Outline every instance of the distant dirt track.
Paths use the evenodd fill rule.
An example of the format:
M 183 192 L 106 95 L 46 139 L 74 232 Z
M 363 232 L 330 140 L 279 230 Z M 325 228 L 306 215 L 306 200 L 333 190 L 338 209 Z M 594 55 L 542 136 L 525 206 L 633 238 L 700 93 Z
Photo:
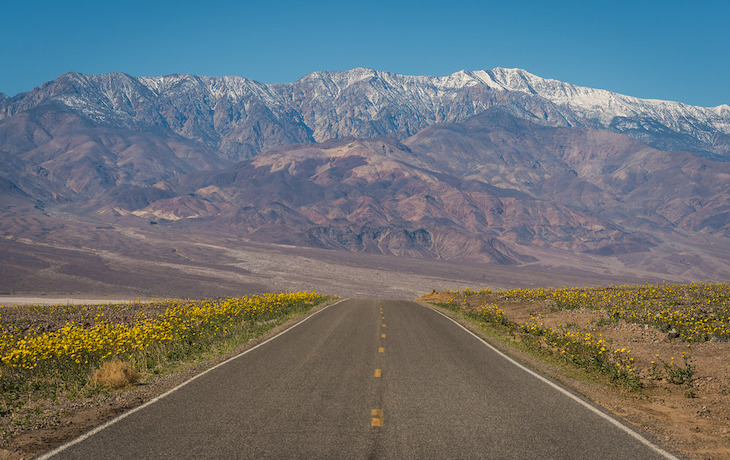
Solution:
M 133 301 L 139 299 L 105 299 L 58 297 L 28 297 L 0 296 L 0 305 L 11 305 L 34 304 L 47 304 L 51 305 L 60 304 L 89 304 L 123 303 Z

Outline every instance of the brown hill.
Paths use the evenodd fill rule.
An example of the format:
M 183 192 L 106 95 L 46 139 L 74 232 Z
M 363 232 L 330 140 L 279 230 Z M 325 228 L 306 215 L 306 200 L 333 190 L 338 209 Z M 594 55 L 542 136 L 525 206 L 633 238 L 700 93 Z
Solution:
M 2 101 L 4 109 L 0 123 L 0 237 L 10 240 L 142 255 L 132 242 L 144 229 L 171 241 L 212 238 L 430 259 L 439 259 L 471 264 L 526 265 L 607 272 L 631 271 L 639 276 L 664 276 L 681 280 L 720 279 L 730 277 L 730 162 L 710 160 L 722 154 L 663 151 L 621 134 L 578 123 L 555 104 L 535 96 L 477 86 L 451 87 L 449 81 L 439 81 L 440 88 L 395 88 L 396 77 L 362 72 L 354 82 L 339 81 L 350 74 L 315 75 L 293 86 L 270 87 L 249 81 L 204 79 L 185 76 L 157 80 L 158 87 L 131 77 L 70 75 L 23 96 Z M 312 141 L 355 133 L 370 137 Z M 337 108 L 330 111 L 322 94 L 330 92 Z M 384 95 L 392 93 L 401 106 L 390 106 Z M 407 106 L 409 95 L 418 96 L 418 106 Z M 429 90 L 438 96 L 430 106 Z M 247 158 L 233 165 L 231 158 Z
M 171 196 L 154 200 L 144 207 L 105 201 L 120 216 L 129 214 L 168 226 L 194 232 L 211 229 L 260 241 L 406 256 L 505 264 L 535 263 L 547 252 L 635 257 L 638 253 L 662 252 L 678 239 L 726 238 L 729 227 L 727 215 L 730 163 L 713 161 L 690 154 L 659 151 L 619 134 L 589 129 L 547 127 L 522 120 L 500 110 L 490 110 L 463 123 L 434 125 L 401 142 L 391 139 L 369 140 L 348 139 L 276 148 L 229 168 L 176 177 L 154 185 Z

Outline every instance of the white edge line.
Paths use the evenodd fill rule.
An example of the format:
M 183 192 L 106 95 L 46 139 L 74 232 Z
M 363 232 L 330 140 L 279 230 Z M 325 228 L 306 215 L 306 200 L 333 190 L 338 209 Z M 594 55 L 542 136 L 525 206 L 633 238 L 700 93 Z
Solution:
M 564 388 L 541 375 L 514 359 L 498 349 L 454 319 L 439 310 L 424 305 L 417 302 L 416 303 L 437 313 L 443 316 L 454 323 L 480 341 L 489 348 L 514 365 L 584 406 L 591 411 L 614 425 L 657 453 L 668 459 L 675 460 L 680 460 L 679 458 L 666 451 L 630 428 L 583 400 Z
M 72 446 L 79 443 L 135 413 L 160 400 L 206 374 L 260 347 L 297 327 L 321 312 L 348 299 L 346 298 L 324 307 L 270 338 L 194 376 L 175 387 L 143 404 L 123 413 L 99 426 L 64 444 L 35 458 L 37 460 L 46 460 L 62 452 Z

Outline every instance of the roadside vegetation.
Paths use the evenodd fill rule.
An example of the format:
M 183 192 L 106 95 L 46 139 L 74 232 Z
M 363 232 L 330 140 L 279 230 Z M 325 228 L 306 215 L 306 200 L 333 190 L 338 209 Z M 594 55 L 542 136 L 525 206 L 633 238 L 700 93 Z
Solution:
M 421 298 L 434 304 L 460 313 L 465 317 L 509 333 L 523 347 L 551 355 L 571 364 L 607 375 L 612 381 L 631 389 L 640 389 L 648 379 L 661 379 L 674 384 L 691 384 L 694 368 L 689 352 L 681 353 L 681 358 L 656 356 L 642 367 L 633 358 L 630 347 L 603 336 L 601 329 L 622 323 L 629 323 L 653 328 L 665 334 L 667 338 L 687 343 L 687 350 L 693 342 L 727 342 L 730 338 L 730 283 L 712 284 L 672 284 L 633 286 L 615 286 L 596 288 L 574 288 L 508 289 L 494 292 L 490 289 L 434 292 Z M 542 317 L 559 311 L 580 311 L 591 316 L 591 320 L 582 327 L 575 321 L 563 323 L 546 320 Z M 525 303 L 533 306 L 526 321 L 511 319 L 508 312 L 516 305 L 524 307 Z
M 471 323 L 494 343 L 506 345 L 548 366 L 553 377 L 573 381 L 585 392 L 590 384 L 609 389 L 616 395 L 614 410 L 635 420 L 641 426 L 671 441 L 692 458 L 721 458 L 730 453 L 730 434 L 727 423 L 730 418 L 730 363 L 726 360 L 730 349 L 730 283 L 664 284 L 655 285 L 492 290 L 488 288 L 438 292 L 423 295 L 420 299 L 442 308 Z M 614 396 L 597 389 L 594 398 L 605 404 Z
M 165 372 L 182 362 L 192 360 L 209 353 L 224 353 L 329 299 L 323 295 L 306 292 L 296 292 L 242 297 L 195 300 L 162 299 L 149 302 L 135 302 L 100 305 L 25 305 L 0 307 L 0 417 L 5 418 L 1 434 L 8 436 L 17 431 L 17 425 L 29 423 L 34 409 L 37 413 L 43 405 L 39 401 L 57 401 L 89 396 L 129 386 L 140 380 Z

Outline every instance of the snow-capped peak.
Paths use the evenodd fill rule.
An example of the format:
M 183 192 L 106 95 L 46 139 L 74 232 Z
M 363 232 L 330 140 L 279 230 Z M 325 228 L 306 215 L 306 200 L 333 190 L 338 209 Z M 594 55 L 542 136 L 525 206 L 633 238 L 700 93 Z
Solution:
M 521 69 L 463 70 L 444 76 L 409 76 L 363 68 L 344 71 L 323 71 L 311 73 L 292 83 L 267 84 L 237 76 L 212 77 L 180 74 L 139 78 L 120 73 L 97 75 L 69 73 L 13 100 L 0 93 L 3 108 L 0 119 L 49 100 L 60 102 L 98 122 L 129 127 L 148 124 L 168 128 L 187 137 L 208 139 L 210 147 L 217 148 L 222 135 L 238 125 L 257 126 L 257 117 L 264 117 L 283 133 L 292 128 L 297 135 L 281 134 L 291 142 L 302 138 L 321 140 L 346 136 L 367 137 L 414 134 L 432 123 L 462 121 L 497 105 L 507 106 L 511 113 L 545 124 L 560 126 L 586 126 L 626 133 L 660 148 L 695 151 L 713 156 L 730 157 L 730 148 L 718 142 L 718 134 L 730 135 L 730 105 L 709 108 L 695 107 L 677 102 L 643 99 L 540 77 Z M 250 135 L 258 139 L 248 153 L 267 145 L 266 134 L 259 131 Z M 505 93 L 505 97 L 494 97 L 496 92 Z M 239 147 L 228 147 L 235 153 Z

